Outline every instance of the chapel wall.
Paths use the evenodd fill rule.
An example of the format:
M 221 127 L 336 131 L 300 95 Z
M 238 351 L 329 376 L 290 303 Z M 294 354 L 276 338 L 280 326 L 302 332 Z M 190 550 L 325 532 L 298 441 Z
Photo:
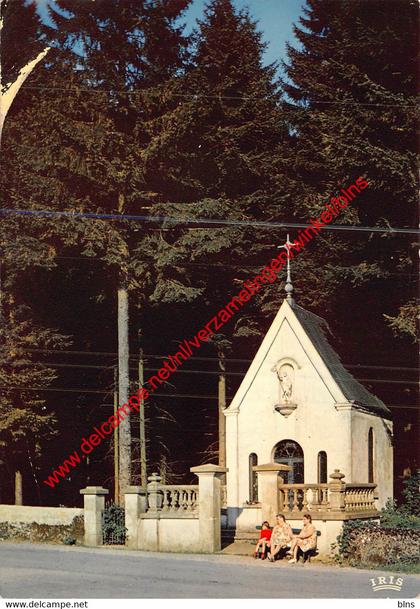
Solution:
M 351 478 L 347 477 L 345 481 L 350 482 L 360 482 L 364 483 L 368 482 L 368 439 L 369 429 L 372 428 L 374 440 L 373 463 L 374 482 L 378 485 L 376 490 L 379 496 L 377 504 L 379 509 L 383 508 L 388 498 L 393 498 L 393 449 L 390 438 L 387 432 L 385 423 L 383 419 L 377 416 L 371 414 L 358 411 L 353 411 L 352 416 L 352 450 L 353 456 Z
M 326 450 L 328 474 L 336 468 L 349 475 L 351 471 L 351 425 L 349 412 L 337 411 L 334 406 L 335 402 L 322 380 L 309 362 L 296 371 L 295 378 L 296 389 L 294 396 L 297 406 L 296 410 L 286 418 L 275 410 L 278 380 L 271 370 L 280 355 L 269 354 L 263 364 L 258 377 L 254 381 L 240 407 L 238 422 L 238 458 L 239 480 L 239 501 L 244 503 L 249 497 L 249 467 L 248 462 L 250 453 L 256 452 L 259 464 L 273 462 L 275 446 L 282 440 L 289 439 L 299 443 L 304 452 L 304 477 L 306 483 L 318 482 L 318 453 Z

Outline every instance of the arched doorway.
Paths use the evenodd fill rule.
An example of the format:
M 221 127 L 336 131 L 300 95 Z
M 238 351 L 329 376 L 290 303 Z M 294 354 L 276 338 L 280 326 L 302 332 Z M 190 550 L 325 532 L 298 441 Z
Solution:
M 273 460 L 277 463 L 287 465 L 293 468 L 291 472 L 282 472 L 282 476 L 286 484 L 304 484 L 304 455 L 301 446 L 293 440 L 288 439 L 280 442 L 275 446 Z

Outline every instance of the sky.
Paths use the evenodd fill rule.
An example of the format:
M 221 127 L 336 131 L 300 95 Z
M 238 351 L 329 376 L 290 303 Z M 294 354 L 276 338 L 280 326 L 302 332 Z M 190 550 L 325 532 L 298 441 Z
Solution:
M 306 0 L 233 0 L 234 5 L 239 9 L 248 8 L 251 15 L 258 23 L 258 28 L 263 34 L 264 40 L 268 45 L 265 55 L 265 63 L 271 63 L 286 58 L 286 41 L 294 43 L 293 30 L 293 24 L 297 22 L 298 18 L 302 13 L 302 7 Z M 183 20 L 186 24 L 186 30 L 190 31 L 196 24 L 196 20 L 202 18 L 207 0 L 194 0 L 185 15 Z M 36 0 L 42 17 L 46 17 L 46 5 L 53 0 Z

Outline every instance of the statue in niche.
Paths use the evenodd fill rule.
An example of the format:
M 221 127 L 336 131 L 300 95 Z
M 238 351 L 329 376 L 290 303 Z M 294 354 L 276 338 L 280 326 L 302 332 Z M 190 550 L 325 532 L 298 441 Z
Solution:
M 279 380 L 280 386 L 280 402 L 287 404 L 291 403 L 293 388 L 294 374 L 294 370 L 292 366 L 288 364 L 284 364 L 280 366 L 276 366 L 276 370 L 277 376 Z

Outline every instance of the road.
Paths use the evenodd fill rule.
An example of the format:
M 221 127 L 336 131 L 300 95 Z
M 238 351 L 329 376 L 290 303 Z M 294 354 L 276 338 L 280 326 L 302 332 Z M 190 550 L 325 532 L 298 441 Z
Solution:
M 195 555 L 151 553 L 114 549 L 95 549 L 35 544 L 2 542 L 0 546 L 0 596 L 4 598 L 76 598 L 291 598 L 414 598 L 420 594 L 420 576 L 402 574 L 403 584 L 400 592 L 389 590 L 373 592 L 370 579 L 380 576 L 389 576 L 390 572 L 369 571 L 313 564 L 295 565 L 279 562 L 272 564 L 265 561 L 256 561 L 248 557 L 220 555 Z

